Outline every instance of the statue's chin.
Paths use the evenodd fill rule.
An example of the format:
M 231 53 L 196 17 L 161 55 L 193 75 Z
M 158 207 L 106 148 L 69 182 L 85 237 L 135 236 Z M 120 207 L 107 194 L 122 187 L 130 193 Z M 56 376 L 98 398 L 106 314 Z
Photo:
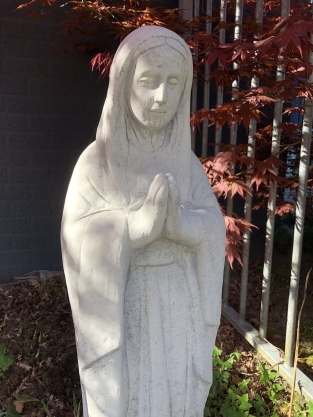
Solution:
M 144 120 L 140 123 L 148 129 L 152 131 L 156 131 L 165 128 L 170 122 L 172 118 L 173 117 L 168 117 L 168 116 L 165 112 L 163 113 L 155 113 L 149 112 L 149 113 L 144 119 Z

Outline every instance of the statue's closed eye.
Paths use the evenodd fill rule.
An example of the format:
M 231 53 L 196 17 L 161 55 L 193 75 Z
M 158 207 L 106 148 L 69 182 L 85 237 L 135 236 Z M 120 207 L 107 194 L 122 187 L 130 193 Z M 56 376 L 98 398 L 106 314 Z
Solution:
M 154 84 L 154 79 L 150 77 L 141 77 L 139 81 L 140 83 L 144 85 L 151 86 Z
M 171 86 L 175 86 L 179 84 L 179 82 L 178 78 L 174 77 L 170 77 L 168 80 L 168 82 Z

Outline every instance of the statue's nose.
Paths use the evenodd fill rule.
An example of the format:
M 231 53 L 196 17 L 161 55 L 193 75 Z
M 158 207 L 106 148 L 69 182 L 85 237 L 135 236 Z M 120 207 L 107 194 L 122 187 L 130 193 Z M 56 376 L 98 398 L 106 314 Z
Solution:
M 154 101 L 159 104 L 164 104 L 167 100 L 167 95 L 165 83 L 161 83 L 157 89 L 156 88 L 155 94 Z

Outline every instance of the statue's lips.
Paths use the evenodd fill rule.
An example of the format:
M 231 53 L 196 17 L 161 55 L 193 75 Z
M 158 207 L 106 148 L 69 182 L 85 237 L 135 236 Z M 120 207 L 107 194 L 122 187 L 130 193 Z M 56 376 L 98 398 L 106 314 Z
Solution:
M 163 110 L 150 110 L 151 113 L 164 114 L 167 112 Z

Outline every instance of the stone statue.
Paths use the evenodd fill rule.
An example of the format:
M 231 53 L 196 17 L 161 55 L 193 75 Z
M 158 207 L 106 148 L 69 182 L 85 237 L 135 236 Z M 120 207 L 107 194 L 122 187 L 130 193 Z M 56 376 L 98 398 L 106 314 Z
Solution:
M 170 30 L 158 27 L 143 27 L 132 32 L 120 45 L 111 66 L 109 87 L 95 141 L 83 152 L 74 170 L 66 198 L 62 224 L 62 248 L 64 267 L 75 327 L 79 368 L 83 398 L 84 417 L 201 417 L 212 380 L 211 358 L 221 311 L 221 293 L 224 258 L 225 228 L 222 214 L 200 162 L 190 150 L 190 93 L 193 75 L 192 57 L 184 40 Z

